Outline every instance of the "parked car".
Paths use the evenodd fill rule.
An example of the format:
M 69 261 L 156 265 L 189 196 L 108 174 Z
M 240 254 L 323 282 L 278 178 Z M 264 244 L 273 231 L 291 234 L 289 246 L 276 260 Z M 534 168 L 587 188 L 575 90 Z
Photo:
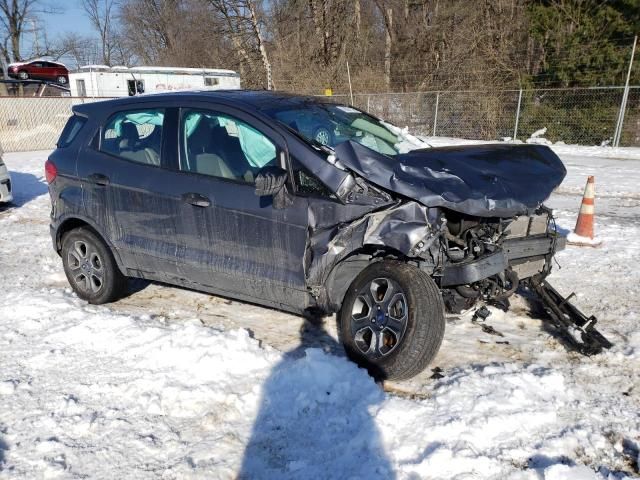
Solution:
M 0 157 L 0 203 L 5 203 L 13 201 L 12 190 L 12 185 L 10 176 L 1 156 Z
M 13 63 L 8 66 L 8 73 L 9 77 L 25 80 L 31 79 L 38 80 L 51 81 L 63 85 L 68 84 L 69 72 L 66 66 L 61 63 L 45 60 L 35 60 L 28 62 L 23 62 Z
M 396 128 L 352 107 L 330 103 L 323 99 L 268 92 L 228 91 L 224 92 L 180 92 L 73 105 L 73 113 L 45 167 L 52 205 L 50 229 L 55 250 L 60 254 L 68 281 L 79 297 L 97 305 L 115 300 L 126 292 L 127 277 L 137 277 L 174 284 L 300 314 L 338 314 L 340 337 L 349 356 L 382 378 L 403 379 L 421 372 L 436 355 L 445 332 L 444 310 L 459 312 L 481 299 L 508 307 L 508 298 L 519 285 L 539 285 L 551 269 L 553 254 L 565 244 L 552 227 L 552 212 L 542 204 L 567 173 L 561 161 L 548 147 L 537 145 L 488 145 L 430 148 Z M 310 115 L 306 125 L 331 121 L 334 133 L 325 146 L 287 119 L 287 112 Z

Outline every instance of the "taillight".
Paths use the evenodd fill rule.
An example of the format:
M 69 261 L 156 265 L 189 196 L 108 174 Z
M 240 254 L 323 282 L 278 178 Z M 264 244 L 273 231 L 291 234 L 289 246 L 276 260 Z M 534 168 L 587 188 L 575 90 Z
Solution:
M 57 176 L 57 168 L 53 162 L 49 160 L 48 159 L 45 163 L 45 176 L 47 183 L 51 184 L 55 179 Z

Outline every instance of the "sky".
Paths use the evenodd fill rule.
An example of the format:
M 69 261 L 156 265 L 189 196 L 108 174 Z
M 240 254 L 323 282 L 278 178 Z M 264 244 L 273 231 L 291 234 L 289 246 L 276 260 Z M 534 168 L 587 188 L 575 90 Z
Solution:
M 72 32 L 84 36 L 94 36 L 95 33 L 81 5 L 81 0 L 45 0 L 41 5 L 46 9 L 60 11 L 60 13 L 38 13 L 37 23 L 28 26 L 22 38 L 22 54 L 26 57 L 30 56 L 30 52 L 34 52 L 33 46 L 37 40 L 42 47 L 45 36 L 50 44 L 55 43 L 61 36 Z M 63 57 L 59 60 L 71 67 L 74 67 L 72 58 Z M 35 26 L 38 31 L 33 31 Z
M 93 33 L 89 22 L 81 6 L 81 0 L 50 0 L 47 4 L 63 11 L 65 13 L 57 14 L 40 15 L 40 19 L 47 32 L 47 37 L 53 40 L 57 37 L 67 32 L 75 32 L 82 35 L 88 35 Z
M 36 40 L 42 45 L 45 35 L 49 43 L 54 43 L 57 39 L 67 33 L 72 32 L 85 36 L 91 36 L 95 34 L 81 6 L 81 0 L 50 0 L 47 2 L 43 2 L 42 6 L 46 9 L 55 9 L 61 13 L 38 13 L 37 23 L 28 26 L 22 38 L 23 48 L 21 48 L 23 55 L 27 55 Z M 33 27 L 37 27 L 37 32 L 34 32 Z

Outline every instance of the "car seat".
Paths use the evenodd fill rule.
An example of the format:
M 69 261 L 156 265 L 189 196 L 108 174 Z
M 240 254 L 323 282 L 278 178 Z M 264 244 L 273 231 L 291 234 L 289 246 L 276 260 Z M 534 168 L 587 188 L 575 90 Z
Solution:
M 140 163 L 160 166 L 160 155 L 151 148 L 145 148 L 141 147 L 139 134 L 135 125 L 130 122 L 123 122 L 121 126 L 121 133 L 119 145 L 119 155 L 125 158 Z

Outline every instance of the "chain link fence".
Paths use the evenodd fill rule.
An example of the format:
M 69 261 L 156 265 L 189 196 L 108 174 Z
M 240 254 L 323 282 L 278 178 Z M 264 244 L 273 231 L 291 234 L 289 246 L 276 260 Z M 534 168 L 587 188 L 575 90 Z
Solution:
M 48 150 L 54 148 L 61 132 L 71 114 L 73 105 L 100 100 L 99 98 L 44 97 L 43 97 L 0 97 L 0 145 L 4 152 L 10 152 L 40 150 Z
M 419 135 L 451 137 L 482 140 L 499 140 L 505 138 L 526 139 L 539 130 L 547 128 L 541 136 L 553 142 L 561 141 L 568 144 L 595 145 L 609 144 L 614 136 L 624 90 L 623 86 L 603 88 L 510 90 L 504 91 L 450 91 L 415 93 L 353 94 L 353 105 L 401 127 L 408 126 L 411 132 Z M 89 98 L 52 97 L 0 97 L 0 144 L 5 152 L 49 149 L 53 148 L 74 104 L 101 100 Z M 640 86 L 630 87 L 621 136 L 620 146 L 640 146 Z M 339 103 L 351 103 L 350 95 L 336 95 L 330 98 Z
M 408 126 L 411 132 L 421 135 L 451 137 L 481 140 L 499 140 L 505 138 L 526 139 L 539 130 L 546 128 L 543 137 L 553 142 L 561 141 L 568 144 L 591 145 L 609 144 L 613 138 L 620 110 L 624 87 L 601 88 L 509 90 L 505 91 L 450 91 L 415 93 L 353 94 L 353 105 L 399 126 Z M 630 87 L 621 137 L 620 146 L 640 146 L 640 86 Z M 350 104 L 350 95 L 336 95 L 334 100 Z

